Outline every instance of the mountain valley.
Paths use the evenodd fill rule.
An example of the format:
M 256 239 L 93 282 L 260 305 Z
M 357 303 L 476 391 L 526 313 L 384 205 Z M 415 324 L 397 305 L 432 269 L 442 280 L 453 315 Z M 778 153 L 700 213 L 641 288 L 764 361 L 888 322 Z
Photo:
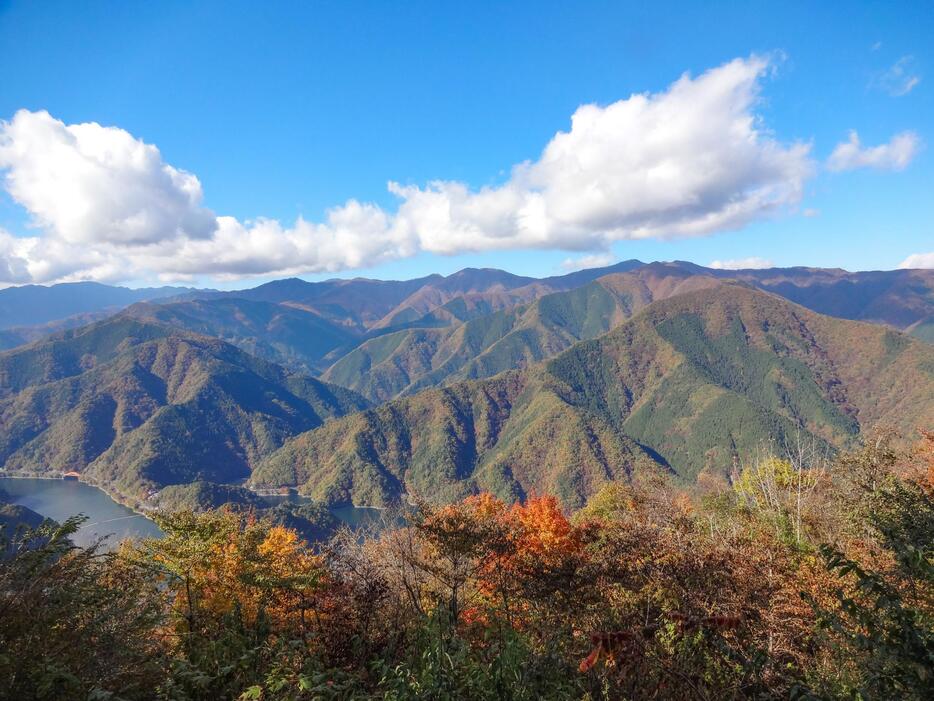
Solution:
M 626 263 L 538 280 L 492 270 L 472 270 L 402 282 L 342 280 L 316 283 L 285 279 L 240 292 L 168 290 L 165 297 L 134 302 L 119 312 L 84 311 L 91 323 L 70 328 L 72 317 L 43 322 L 55 331 L 0 354 L 0 463 L 8 474 L 56 474 L 72 470 L 129 504 L 154 504 L 165 487 L 201 484 L 199 494 L 222 494 L 248 504 L 248 494 L 220 488 L 245 481 L 257 489 L 293 488 L 329 504 L 386 505 L 413 495 L 444 502 L 484 489 L 514 501 L 536 493 L 556 493 L 569 508 L 578 507 L 603 484 L 643 470 L 671 474 L 688 483 L 709 472 L 724 475 L 765 443 L 782 444 L 802 436 L 829 451 L 846 447 L 864 432 L 888 427 L 908 434 L 934 422 L 933 347 L 923 341 L 934 310 L 934 273 L 916 270 L 861 274 L 807 268 L 725 271 L 680 263 Z

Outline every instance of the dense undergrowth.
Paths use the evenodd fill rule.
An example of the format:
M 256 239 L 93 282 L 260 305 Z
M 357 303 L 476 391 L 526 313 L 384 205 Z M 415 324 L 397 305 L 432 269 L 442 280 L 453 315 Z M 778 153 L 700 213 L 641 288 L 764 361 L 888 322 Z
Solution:
M 306 545 L 295 532 L 242 511 L 180 512 L 159 517 L 166 538 L 126 544 L 117 552 L 73 547 L 68 539 L 79 521 L 6 534 L 12 552 L 0 565 L 0 697 L 12 699 L 528 699 L 931 698 L 934 691 L 934 443 L 930 436 L 912 453 L 899 453 L 882 437 L 829 462 L 803 449 L 782 457 L 762 455 L 724 481 L 706 478 L 690 493 L 660 477 L 607 485 L 571 517 L 548 495 L 510 506 L 484 493 L 442 508 L 422 504 L 406 513 L 406 523 L 363 537 L 345 531 L 326 544 Z

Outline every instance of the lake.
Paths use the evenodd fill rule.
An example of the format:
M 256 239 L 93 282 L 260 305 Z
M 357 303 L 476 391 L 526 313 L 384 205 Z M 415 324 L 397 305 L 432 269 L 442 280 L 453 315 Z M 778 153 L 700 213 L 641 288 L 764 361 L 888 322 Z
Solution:
M 340 506 L 329 508 L 330 513 L 340 521 L 353 529 L 378 526 L 382 524 L 384 513 L 382 509 L 374 507 Z M 284 502 L 305 503 L 313 501 L 308 497 L 292 493 L 285 495 L 264 495 L 260 497 L 271 506 Z
M 82 514 L 88 517 L 87 521 L 72 540 L 78 545 L 85 546 L 102 536 L 107 537 L 108 544 L 114 545 L 127 537 L 160 537 L 163 533 L 153 521 L 116 502 L 102 490 L 76 480 L 20 478 L 0 477 L 0 488 L 9 494 L 12 502 L 27 507 L 43 516 L 62 522 L 69 517 Z M 364 507 L 336 507 L 330 511 L 340 520 L 353 528 L 380 523 L 381 515 L 380 509 Z M 269 497 L 267 502 L 275 503 L 283 498 Z M 304 497 L 291 496 L 285 499 L 303 501 Z
M 76 480 L 17 478 L 0 477 L 0 488 L 9 494 L 13 503 L 22 505 L 48 518 L 61 522 L 72 516 L 83 514 L 89 518 L 72 539 L 77 545 L 86 546 L 101 536 L 106 536 L 109 544 L 115 544 L 127 537 L 157 537 L 163 535 L 157 525 L 147 518 L 116 502 L 100 489 Z

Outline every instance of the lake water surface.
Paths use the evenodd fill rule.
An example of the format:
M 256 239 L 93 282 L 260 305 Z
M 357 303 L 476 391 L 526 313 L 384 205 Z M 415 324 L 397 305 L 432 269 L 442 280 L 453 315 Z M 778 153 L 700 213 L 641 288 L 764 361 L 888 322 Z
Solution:
M 158 537 L 163 534 L 156 524 L 147 518 L 116 502 L 100 489 L 75 480 L 16 478 L 0 478 L 0 488 L 10 495 L 12 503 L 19 504 L 60 523 L 70 517 L 81 514 L 89 518 L 72 539 L 77 545 L 87 546 L 99 537 L 106 536 L 109 544 L 115 544 L 127 537 Z
M 381 525 L 383 521 L 384 510 L 374 507 L 341 506 L 329 508 L 330 513 L 340 521 L 354 529 Z M 292 493 L 287 495 L 269 495 L 262 497 L 270 506 L 285 502 L 304 503 L 311 502 L 310 498 Z
M 163 533 L 153 521 L 116 502 L 102 490 L 76 480 L 20 478 L 0 477 L 0 488 L 11 496 L 11 502 L 29 508 L 43 516 L 61 522 L 80 513 L 89 518 L 72 540 L 78 545 L 87 546 L 99 537 L 107 537 L 107 544 L 115 545 L 125 538 L 160 537 Z M 340 507 L 332 509 L 332 513 L 340 520 L 354 528 L 378 523 L 382 515 L 379 509 L 363 507 Z M 272 496 L 268 500 L 271 504 L 280 500 Z M 292 500 L 300 501 L 305 498 L 292 496 Z

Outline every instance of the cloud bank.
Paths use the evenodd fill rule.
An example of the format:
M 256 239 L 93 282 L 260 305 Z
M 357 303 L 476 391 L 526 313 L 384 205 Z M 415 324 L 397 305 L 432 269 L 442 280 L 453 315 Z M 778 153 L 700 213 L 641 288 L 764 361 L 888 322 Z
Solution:
M 685 74 L 662 92 L 637 94 L 605 106 L 583 105 L 573 113 L 569 130 L 556 133 L 536 160 L 514 165 L 505 184 L 477 189 L 456 181 L 433 181 L 423 186 L 387 184 L 399 201 L 394 213 L 353 199 L 328 211 L 321 223 L 299 219 L 290 226 L 269 218 L 245 223 L 206 209 L 198 177 L 165 163 L 158 149 L 121 129 L 92 123 L 68 125 L 44 112 L 21 111 L 0 125 L 0 169 L 6 191 L 28 211 L 38 234 L 23 238 L 0 232 L 0 283 L 45 282 L 79 279 L 118 280 L 155 278 L 169 280 L 331 272 L 370 266 L 423 252 L 446 254 L 511 249 L 559 249 L 605 255 L 612 243 L 626 239 L 695 237 L 738 228 L 796 205 L 814 168 L 808 143 L 779 143 L 756 114 L 761 80 L 771 71 L 768 58 L 737 59 L 695 77 Z M 855 157 L 843 155 L 837 161 L 848 164 Z M 859 157 L 882 162 L 886 157 Z
M 934 269 L 934 251 L 926 253 L 918 253 L 910 255 L 898 265 L 899 269 Z
M 855 130 L 850 132 L 848 141 L 838 144 L 827 161 L 827 169 L 836 172 L 865 168 L 898 171 L 908 166 L 920 149 L 921 141 L 917 134 L 908 130 L 895 135 L 888 143 L 873 147 L 862 147 L 858 134 Z
M 774 267 L 774 263 L 770 260 L 759 257 L 747 257 L 747 258 L 723 260 L 714 260 L 707 266 L 714 269 L 729 270 L 756 269 L 765 269 Z

